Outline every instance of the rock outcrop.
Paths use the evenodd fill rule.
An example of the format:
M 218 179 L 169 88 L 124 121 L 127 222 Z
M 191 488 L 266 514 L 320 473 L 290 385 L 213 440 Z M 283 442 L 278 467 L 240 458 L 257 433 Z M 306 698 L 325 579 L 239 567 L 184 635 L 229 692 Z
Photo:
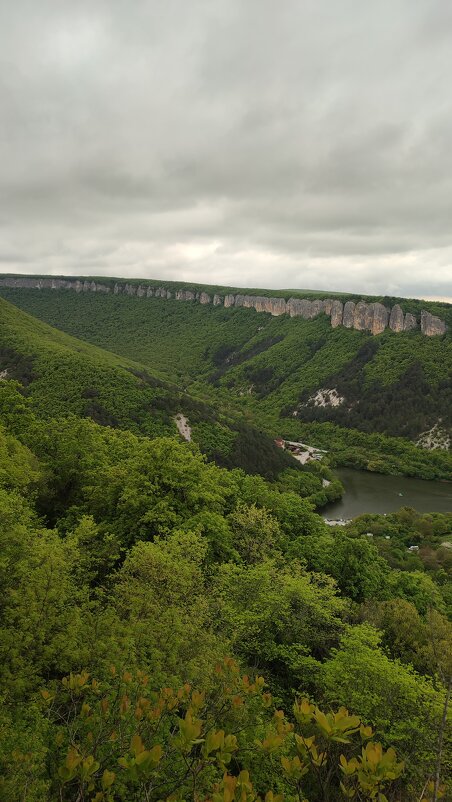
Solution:
M 304 406 L 326 407 L 337 407 L 344 403 L 345 399 L 344 397 L 339 395 L 336 388 L 321 388 L 312 394 Z
M 446 330 L 446 326 L 444 322 L 439 318 L 435 316 L 424 310 L 421 313 L 421 332 L 427 336 L 440 336 L 444 334 Z
M 358 302 L 354 308 L 353 319 L 353 328 L 359 330 L 365 330 L 369 328 L 369 318 L 368 311 L 369 307 L 366 303 L 361 301 L 362 302 Z
M 431 450 L 441 449 L 444 450 L 449 450 L 451 446 L 451 435 L 447 428 L 442 425 L 442 419 L 439 419 L 430 429 L 420 434 L 418 440 L 416 441 L 416 445 Z
M 404 326 L 404 331 L 407 331 L 415 329 L 418 327 L 418 324 L 415 316 L 410 313 L 406 313 L 405 317 Z
M 371 304 L 372 308 L 372 320 L 371 331 L 373 335 L 377 335 L 383 332 L 388 325 L 389 313 L 387 309 L 381 303 L 375 302 L 377 303 Z
M 413 330 L 419 327 L 419 322 L 411 312 L 404 313 L 400 305 L 396 304 L 390 309 L 378 302 L 370 303 L 363 301 L 356 302 L 348 301 L 344 304 L 338 299 L 330 298 L 322 299 L 290 298 L 286 301 L 283 297 L 258 296 L 228 293 L 223 296 L 216 292 L 213 296 L 204 291 L 195 291 L 183 288 L 172 291 L 163 286 L 158 287 L 121 281 L 105 283 L 78 279 L 19 277 L 10 276 L 0 279 L 0 286 L 29 289 L 74 290 L 78 293 L 89 292 L 120 294 L 141 298 L 157 298 L 196 302 L 205 305 L 211 304 L 215 306 L 252 308 L 258 312 L 263 312 L 276 316 L 285 314 L 307 320 L 311 320 L 323 314 L 329 317 L 333 328 L 340 326 L 379 335 L 388 328 L 396 333 Z M 420 330 L 426 336 L 441 336 L 445 334 L 447 326 L 443 320 L 424 309 L 421 313 Z
M 343 303 L 338 300 L 334 300 L 332 304 L 331 311 L 331 324 L 333 328 L 342 325 L 343 315 Z
M 344 306 L 342 325 L 347 328 L 353 328 L 354 326 L 355 303 L 351 301 L 347 301 Z
M 393 332 L 402 332 L 404 329 L 404 315 L 400 305 L 396 304 L 392 309 L 390 315 L 389 322 L 389 326 Z
M 194 301 L 195 299 L 195 293 L 189 290 L 177 290 L 175 294 L 175 296 L 176 300 L 189 301 Z M 156 298 L 157 296 L 157 290 L 156 292 Z

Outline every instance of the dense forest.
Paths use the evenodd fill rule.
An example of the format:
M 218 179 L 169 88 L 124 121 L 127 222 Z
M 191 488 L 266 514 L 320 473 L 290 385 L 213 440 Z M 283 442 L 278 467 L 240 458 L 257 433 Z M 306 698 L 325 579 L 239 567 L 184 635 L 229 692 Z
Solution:
M 448 705 L 452 674 L 452 514 L 421 515 L 408 507 L 388 516 L 364 515 L 344 527 L 328 527 L 315 509 L 340 491 L 328 464 L 301 466 L 275 446 L 249 408 L 227 403 L 227 382 L 268 351 L 291 342 L 291 321 L 259 320 L 265 331 L 252 333 L 256 317 L 236 309 L 235 350 L 225 348 L 231 330 L 226 316 L 210 342 L 200 322 L 188 330 L 183 303 L 176 307 L 181 321 L 162 326 L 154 344 L 159 359 L 150 360 L 151 339 L 126 330 L 113 316 L 106 351 L 59 331 L 0 300 L 0 652 L 0 799 L 10 802 L 80 802 L 239 801 L 331 802 L 344 799 L 410 802 L 437 800 L 450 795 L 451 733 Z M 75 327 L 76 316 L 87 340 L 101 340 L 107 324 L 95 297 L 67 296 L 66 328 Z M 434 471 L 447 470 L 447 453 L 430 456 L 407 441 L 356 431 L 364 453 L 373 436 L 391 448 L 405 443 L 406 464 Z M 183 411 L 194 425 L 190 444 L 179 438 L 173 417 Z M 345 428 L 339 423 L 302 423 L 292 418 L 290 425 L 337 433 L 338 444 Z M 356 331 L 334 333 L 352 360 Z M 296 348 L 317 355 L 314 330 Z M 124 307 L 132 322 L 135 309 L 149 309 L 136 304 Z M 170 349 L 170 338 L 178 339 L 181 355 Z M 322 368 L 330 375 L 339 368 L 329 363 Z
M 73 338 L 20 312 L 5 301 L 0 300 L 0 367 L 9 379 L 16 379 L 24 385 L 36 411 L 43 416 L 74 414 L 91 418 L 102 425 L 109 425 L 152 436 L 176 434 L 175 415 L 182 412 L 189 416 L 193 438 L 205 454 L 225 467 L 240 467 L 274 479 L 284 467 L 298 468 L 297 463 L 274 445 L 273 439 L 252 425 L 242 416 L 229 413 L 225 405 L 220 408 L 180 389 L 173 383 L 163 380 L 136 361 L 122 358 Z M 321 488 L 321 479 L 317 480 L 317 489 Z
M 449 446 L 452 429 L 452 342 L 450 330 L 442 337 L 425 337 L 415 330 L 396 334 L 388 329 L 376 338 L 369 333 L 342 328 L 332 329 L 325 315 L 309 320 L 259 313 L 252 309 L 224 307 L 177 301 L 46 289 L 2 289 L 1 294 L 25 310 L 68 333 L 127 358 L 140 361 L 148 371 L 178 385 L 215 407 L 234 411 L 271 437 L 281 435 L 287 439 L 307 441 L 332 451 L 332 462 L 392 474 L 403 474 L 425 478 L 449 478 L 452 472 L 452 455 Z M 315 403 L 319 392 L 334 389 L 340 401 L 338 405 Z M 204 428 L 206 443 L 223 450 L 222 432 Z M 418 314 L 423 302 L 394 299 L 379 299 L 389 304 L 399 300 L 403 308 Z M 417 446 L 418 441 L 427 442 L 432 429 L 441 447 L 431 450 Z M 426 305 L 436 313 L 435 304 Z

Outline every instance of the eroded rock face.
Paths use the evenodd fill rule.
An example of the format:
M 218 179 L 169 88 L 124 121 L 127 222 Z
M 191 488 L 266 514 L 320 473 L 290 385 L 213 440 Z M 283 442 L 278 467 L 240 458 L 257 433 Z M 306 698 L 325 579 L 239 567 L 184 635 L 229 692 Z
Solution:
M 339 394 L 336 388 L 319 388 L 314 394 L 310 396 L 305 406 L 328 407 L 335 407 L 339 406 L 345 402 L 345 398 Z
M 367 331 L 372 331 L 374 312 L 373 304 L 366 304 L 365 323 L 366 323 L 365 327 Z
M 342 321 L 342 325 L 347 328 L 354 328 L 354 323 L 355 303 L 351 301 L 346 301 L 344 308 Z
M 406 313 L 404 323 L 404 331 L 407 331 L 415 329 L 418 327 L 418 323 L 415 316 L 414 315 L 410 313 Z
M 369 328 L 368 322 L 369 324 L 368 305 L 364 302 L 358 302 L 354 308 L 353 323 L 353 328 L 359 330 L 365 330 Z
M 286 313 L 286 303 L 285 299 L 281 298 L 273 298 L 267 300 L 271 301 L 270 306 L 270 310 L 271 314 L 276 316 Z
M 427 336 L 440 336 L 444 334 L 446 330 L 446 326 L 444 322 L 439 318 L 435 316 L 424 310 L 421 313 L 421 332 Z
M 390 314 L 389 323 L 389 327 L 392 331 L 397 332 L 402 332 L 404 329 L 404 315 L 403 311 L 400 306 L 401 305 L 396 304 L 392 309 Z
M 310 317 L 313 318 L 317 317 L 322 311 L 323 313 L 323 301 L 318 299 L 316 299 L 311 302 L 311 312 Z
M 446 450 L 450 449 L 452 440 L 451 433 L 447 428 L 442 425 L 442 418 L 429 429 L 421 434 L 416 442 L 416 445 L 431 450 L 441 449 Z
M 271 304 L 269 303 L 270 299 L 266 297 L 262 296 L 257 296 L 253 298 L 251 296 L 248 305 L 253 307 L 256 311 L 261 312 L 266 312 L 271 313 Z
M 189 301 L 194 301 L 195 299 L 195 293 L 189 290 L 177 290 L 175 296 L 176 300 Z M 157 296 L 158 290 L 156 290 L 155 294 L 157 298 L 158 297 L 160 296 Z
M 302 303 L 301 299 L 291 298 L 287 301 L 286 310 L 290 317 L 297 317 L 301 316 L 301 303 Z
M 223 297 L 217 293 L 212 297 L 204 291 L 195 291 L 184 289 L 177 289 L 174 294 L 176 300 L 193 301 L 203 304 L 223 305 L 227 308 L 234 306 L 250 308 L 276 316 L 284 314 L 310 320 L 323 313 L 331 317 L 331 326 L 335 328 L 342 325 L 347 328 L 370 332 L 375 335 L 382 333 L 388 326 L 394 332 L 408 331 L 418 327 L 418 321 L 412 313 L 405 314 L 398 303 L 390 311 L 380 303 L 372 303 L 347 301 L 344 306 L 339 299 L 315 299 L 291 298 L 286 302 L 285 298 L 276 297 L 227 294 Z M 118 281 L 113 285 L 93 281 L 77 279 L 18 277 L 10 277 L 0 278 L 0 286 L 31 289 L 74 290 L 78 293 L 83 292 L 92 292 L 122 294 L 144 298 L 152 297 L 170 299 L 174 296 L 165 286 L 155 287 Z M 427 336 L 442 336 L 447 329 L 444 321 L 424 310 L 421 314 L 421 332 Z
M 227 303 L 227 299 L 231 298 L 234 299 L 234 296 L 225 296 L 225 306 L 234 304 L 236 307 L 253 308 L 259 312 L 266 312 L 275 316 L 286 313 L 287 309 L 285 299 L 281 298 L 261 296 L 253 296 L 237 294 L 233 303 Z
M 312 319 L 312 302 L 307 299 L 301 299 L 300 306 L 300 315 L 302 318 L 307 320 Z
M 382 333 L 388 325 L 388 317 L 389 319 L 388 310 L 383 305 L 377 302 L 371 305 L 373 308 L 373 315 L 371 331 L 375 335 Z
M 342 324 L 343 316 L 343 303 L 338 300 L 334 300 L 332 304 L 331 311 L 331 324 L 334 329 Z

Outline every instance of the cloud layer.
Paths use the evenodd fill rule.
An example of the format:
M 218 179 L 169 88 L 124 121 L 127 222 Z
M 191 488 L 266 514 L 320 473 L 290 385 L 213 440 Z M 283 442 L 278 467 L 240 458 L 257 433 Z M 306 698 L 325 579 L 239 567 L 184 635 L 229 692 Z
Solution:
M 106 0 L 67 2 L 23 0 L 3 4 L 0 13 L 0 272 L 91 274 L 165 278 L 247 286 L 315 288 L 452 299 L 452 110 L 449 85 L 452 72 L 452 5 L 446 0 L 415 4 L 408 0 L 367 3 L 354 0 L 192 0 Z

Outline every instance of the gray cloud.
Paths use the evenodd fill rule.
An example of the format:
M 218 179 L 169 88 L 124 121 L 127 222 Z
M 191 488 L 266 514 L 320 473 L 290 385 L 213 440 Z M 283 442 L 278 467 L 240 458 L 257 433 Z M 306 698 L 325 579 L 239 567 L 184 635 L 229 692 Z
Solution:
M 294 287 L 452 298 L 452 237 L 450 219 L 452 204 L 452 113 L 449 84 L 452 67 L 452 9 L 449 0 L 360 2 L 356 0 L 205 0 L 134 0 L 81 0 L 77 3 L 22 0 L 0 5 L 0 271 L 137 276 L 205 281 L 244 286 Z

